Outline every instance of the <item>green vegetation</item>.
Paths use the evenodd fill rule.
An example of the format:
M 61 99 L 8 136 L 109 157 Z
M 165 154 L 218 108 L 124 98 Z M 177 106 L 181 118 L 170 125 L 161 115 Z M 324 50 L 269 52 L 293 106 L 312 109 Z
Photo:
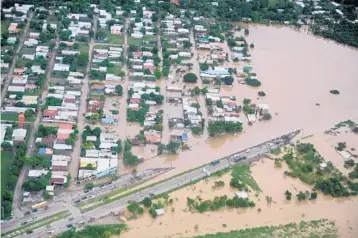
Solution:
M 339 91 L 335 89 L 336 90 L 330 90 L 330 93 L 336 95 L 340 94 L 340 92 Z
M 259 192 L 261 191 L 259 186 L 251 175 L 251 171 L 249 166 L 245 165 L 235 165 L 232 167 L 232 171 L 231 174 L 232 178 L 246 185 L 247 185 L 257 192 Z
M 335 147 L 337 151 L 343 151 L 346 147 L 346 142 L 339 142 L 337 146 L 338 147 Z
M 9 151 L 1 151 L 1 196 L 3 196 L 5 194 L 6 190 L 6 185 L 9 179 L 9 175 L 8 177 L 10 171 L 9 171 L 14 159 L 14 155 L 13 152 Z
M 291 223 L 283 225 L 275 226 L 268 226 L 252 228 L 237 230 L 233 230 L 229 232 L 220 232 L 213 234 L 208 234 L 200 236 L 196 236 L 192 238 L 247 238 L 245 237 L 255 238 L 266 237 L 264 238 L 283 237 L 323 237 L 338 238 L 338 230 L 334 222 L 324 219 L 320 220 L 315 220 L 307 222 L 302 220 L 300 223 Z
M 21 143 L 20 145 L 14 146 L 12 152 L 2 151 L 1 154 L 1 206 L 1 218 L 2 220 L 10 218 L 12 209 L 13 192 L 16 186 L 18 176 L 20 172 L 23 165 L 23 159 L 25 156 L 26 146 Z
M 20 231 L 20 234 L 16 234 L 19 235 L 26 232 L 25 231 L 29 230 L 33 230 L 40 227 L 45 226 L 54 222 L 65 218 L 71 215 L 71 213 L 67 210 L 66 210 L 54 214 L 50 216 L 44 217 L 28 224 L 22 226 L 13 230 L 6 232 L 2 233 L 1 235 L 2 237 L 15 232 Z
M 262 97 L 267 95 L 266 94 L 264 91 L 260 91 L 259 90 L 258 95 Z
M 261 82 L 258 80 L 254 78 L 247 77 L 246 79 L 245 77 L 245 81 L 247 85 L 249 85 L 253 87 L 257 87 L 261 86 Z
M 141 103 L 140 106 L 140 110 L 138 111 L 133 110 L 129 109 L 127 109 L 127 121 L 132 122 L 138 122 L 142 125 L 144 125 L 145 116 L 146 114 L 149 110 L 149 106 L 143 103 Z
M 128 138 L 124 143 L 124 147 L 123 160 L 124 165 L 129 166 L 133 166 L 137 165 L 140 161 L 138 157 L 132 154 L 131 150 L 132 146 L 132 144 Z
M 123 87 L 120 85 L 116 85 L 115 88 L 115 92 L 117 96 L 122 96 L 123 94 Z
M 208 211 L 213 211 L 218 210 L 225 207 L 226 206 L 230 208 L 247 207 L 254 207 L 255 203 L 246 199 L 240 198 L 236 196 L 235 196 L 231 199 L 229 199 L 226 195 L 224 196 L 216 197 L 212 200 L 206 200 L 202 201 L 201 199 L 195 199 L 195 200 L 188 197 L 187 200 L 187 206 L 188 204 L 190 210 L 193 211 L 193 210 L 197 211 L 201 213 Z
M 286 200 L 291 200 L 292 194 L 290 191 L 286 190 L 285 193 Z
M 142 39 L 138 39 L 130 37 L 128 37 L 128 45 L 141 45 L 143 41 Z
M 356 195 L 358 191 L 357 191 L 355 186 L 349 186 L 349 180 L 345 177 L 333 166 L 331 162 L 326 163 L 322 157 L 318 154 L 312 144 L 306 143 L 308 144 L 299 144 L 295 147 L 296 153 L 295 157 L 292 151 L 285 154 L 282 159 L 285 161 L 290 169 L 290 171 L 286 171 L 285 174 L 292 177 L 298 177 L 302 181 L 308 184 L 313 185 L 315 189 L 320 190 L 325 194 L 328 195 L 328 194 L 334 197 L 339 197 L 352 195 Z
M 134 215 L 140 215 L 144 213 L 144 209 L 140 206 L 141 205 L 135 202 L 131 202 L 127 207 L 128 211 L 129 211 Z
M 214 181 L 214 185 L 213 188 L 217 188 L 224 187 L 225 186 L 225 182 L 223 181 Z
M 242 129 L 242 124 L 239 122 L 233 122 L 215 121 L 209 121 L 208 126 L 208 131 L 210 136 L 214 137 L 214 136 L 223 134 L 228 133 L 234 133 L 241 132 L 243 128 Z
M 267 113 L 263 115 L 262 119 L 265 120 L 271 120 L 272 119 L 272 115 L 269 113 Z
M 1 114 L 1 120 L 6 121 L 18 121 L 18 114 Z M 36 118 L 33 116 L 31 117 L 25 117 L 25 121 L 28 122 L 34 122 Z
M 196 83 L 198 78 L 197 77 L 194 73 L 188 73 L 186 74 L 185 74 L 183 78 L 184 82 L 191 83 Z
M 124 41 L 124 37 L 122 36 L 115 35 L 109 34 L 108 37 L 108 43 L 112 44 L 116 44 L 123 45 Z
M 155 94 L 155 93 L 152 92 L 148 94 L 146 93 L 145 93 L 141 95 L 141 99 L 145 101 L 147 100 L 154 101 L 158 104 L 162 104 L 164 99 L 164 96 Z
M 120 235 L 122 231 L 126 228 L 126 224 L 113 224 L 111 225 L 101 225 L 87 226 L 83 229 L 82 230 L 78 230 L 72 229 L 61 234 L 56 237 L 58 238 L 100 238 L 98 237 L 105 238 L 109 238 L 115 235 Z
M 203 132 L 203 128 L 201 127 L 191 127 L 191 130 L 193 134 L 198 135 L 202 134 Z

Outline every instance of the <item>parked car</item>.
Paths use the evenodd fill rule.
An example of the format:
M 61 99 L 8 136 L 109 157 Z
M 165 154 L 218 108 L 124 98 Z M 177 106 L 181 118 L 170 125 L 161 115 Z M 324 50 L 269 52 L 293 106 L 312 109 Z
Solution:
M 23 214 L 26 216 L 27 216 L 31 214 L 31 211 L 28 211 Z
M 73 202 L 78 203 L 82 200 L 78 199 Z
M 66 228 L 70 228 L 74 225 L 70 224 L 65 225 L 68 227 Z
M 29 234 L 33 233 L 33 230 L 27 230 L 26 233 Z
M 26 220 L 25 222 L 22 222 L 21 225 L 26 225 L 27 224 Z

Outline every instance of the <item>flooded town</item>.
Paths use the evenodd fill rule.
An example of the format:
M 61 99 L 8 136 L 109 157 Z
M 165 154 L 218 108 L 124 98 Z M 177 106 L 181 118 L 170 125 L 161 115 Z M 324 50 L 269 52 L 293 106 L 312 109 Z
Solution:
M 123 1 L 77 1 L 42 5 L 37 2 L 14 3 L 6 1 L 1 8 L 1 197 L 1 236 L 8 237 L 292 237 L 358 237 L 358 110 L 356 96 L 358 85 L 358 5 L 325 0 L 317 1 L 273 1 L 254 7 L 259 0 L 247 1 L 231 7 L 236 13 L 227 14 L 228 1 L 186 3 L 180 0 L 160 1 L 143 0 Z M 334 34 L 329 31 L 330 27 L 337 29 Z

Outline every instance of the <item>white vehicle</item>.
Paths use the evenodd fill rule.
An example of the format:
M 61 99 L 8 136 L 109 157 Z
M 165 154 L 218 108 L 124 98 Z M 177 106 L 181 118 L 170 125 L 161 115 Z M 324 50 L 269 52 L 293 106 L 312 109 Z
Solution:
M 250 152 L 250 149 L 248 149 L 245 151 L 246 153 Z
M 53 234 L 54 232 L 54 230 L 51 230 L 46 233 L 48 234 Z

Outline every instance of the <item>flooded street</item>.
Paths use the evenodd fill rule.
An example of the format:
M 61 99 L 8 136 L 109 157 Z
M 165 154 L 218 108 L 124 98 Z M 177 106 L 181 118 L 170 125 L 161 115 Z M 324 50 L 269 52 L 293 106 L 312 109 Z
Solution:
M 210 233 L 255 227 L 260 226 L 285 224 L 287 223 L 322 219 L 324 218 L 336 221 L 340 237 L 350 238 L 358 236 L 358 214 L 356 208 L 358 205 L 358 201 L 357 197 L 345 199 L 335 199 L 323 195 L 319 192 L 317 200 L 311 201 L 298 202 L 295 196 L 299 191 L 311 190 L 310 187 L 304 184 L 299 180 L 288 177 L 284 177 L 285 166 L 279 169 L 274 168 L 274 161 L 266 159 L 258 163 L 252 167 L 252 175 L 261 188 L 262 191 L 257 198 L 254 191 L 249 193 L 249 199 L 254 201 L 257 205 L 253 208 L 223 209 L 216 212 L 193 213 L 188 210 L 187 203 L 187 197 L 194 198 L 199 195 L 203 200 L 208 199 L 212 199 L 216 196 L 226 195 L 230 198 L 234 196 L 235 190 L 229 186 L 231 176 L 228 173 L 221 177 L 213 177 L 206 181 L 201 181 L 194 185 L 186 187 L 169 195 L 174 201 L 173 205 L 166 206 L 166 214 L 158 217 L 154 219 L 149 216 L 148 212 L 136 219 L 128 221 L 129 230 L 121 235 L 122 238 L 137 237 L 188 237 Z M 225 186 L 221 188 L 212 188 L 214 181 L 225 181 Z M 291 201 L 286 200 L 284 194 L 285 189 L 293 192 L 293 197 Z M 272 197 L 272 204 L 267 203 L 265 196 Z M 224 223 L 228 227 L 222 227 Z M 194 229 L 197 224 L 198 230 Z M 261 212 L 257 212 L 260 207 Z
M 304 135 L 320 133 L 338 122 L 348 119 L 358 122 L 358 109 L 355 95 L 358 87 L 358 50 L 336 44 L 284 27 L 255 26 L 250 27 L 250 34 L 247 39 L 249 44 L 254 43 L 256 49 L 251 50 L 252 64 L 262 84 L 258 89 L 236 83 L 233 88 L 223 88 L 219 94 L 236 96 L 237 102 L 241 102 L 245 98 L 250 98 L 255 103 L 265 103 L 269 105 L 273 118 L 268 122 L 258 122 L 251 126 L 247 125 L 247 119 L 243 117 L 244 125 L 243 133 L 235 135 L 228 135 L 214 138 L 204 139 L 204 135 L 198 140 L 190 138 L 189 143 L 191 150 L 183 152 L 169 159 L 165 156 L 157 157 L 138 165 L 138 170 L 156 167 L 167 167 L 171 164 L 177 169 L 171 173 L 177 173 L 235 152 L 269 139 L 299 128 L 303 129 Z M 258 99 L 257 91 L 264 91 L 267 96 Z M 340 95 L 332 95 L 329 91 L 336 88 L 340 91 Z M 239 63 L 240 67 L 245 63 Z

